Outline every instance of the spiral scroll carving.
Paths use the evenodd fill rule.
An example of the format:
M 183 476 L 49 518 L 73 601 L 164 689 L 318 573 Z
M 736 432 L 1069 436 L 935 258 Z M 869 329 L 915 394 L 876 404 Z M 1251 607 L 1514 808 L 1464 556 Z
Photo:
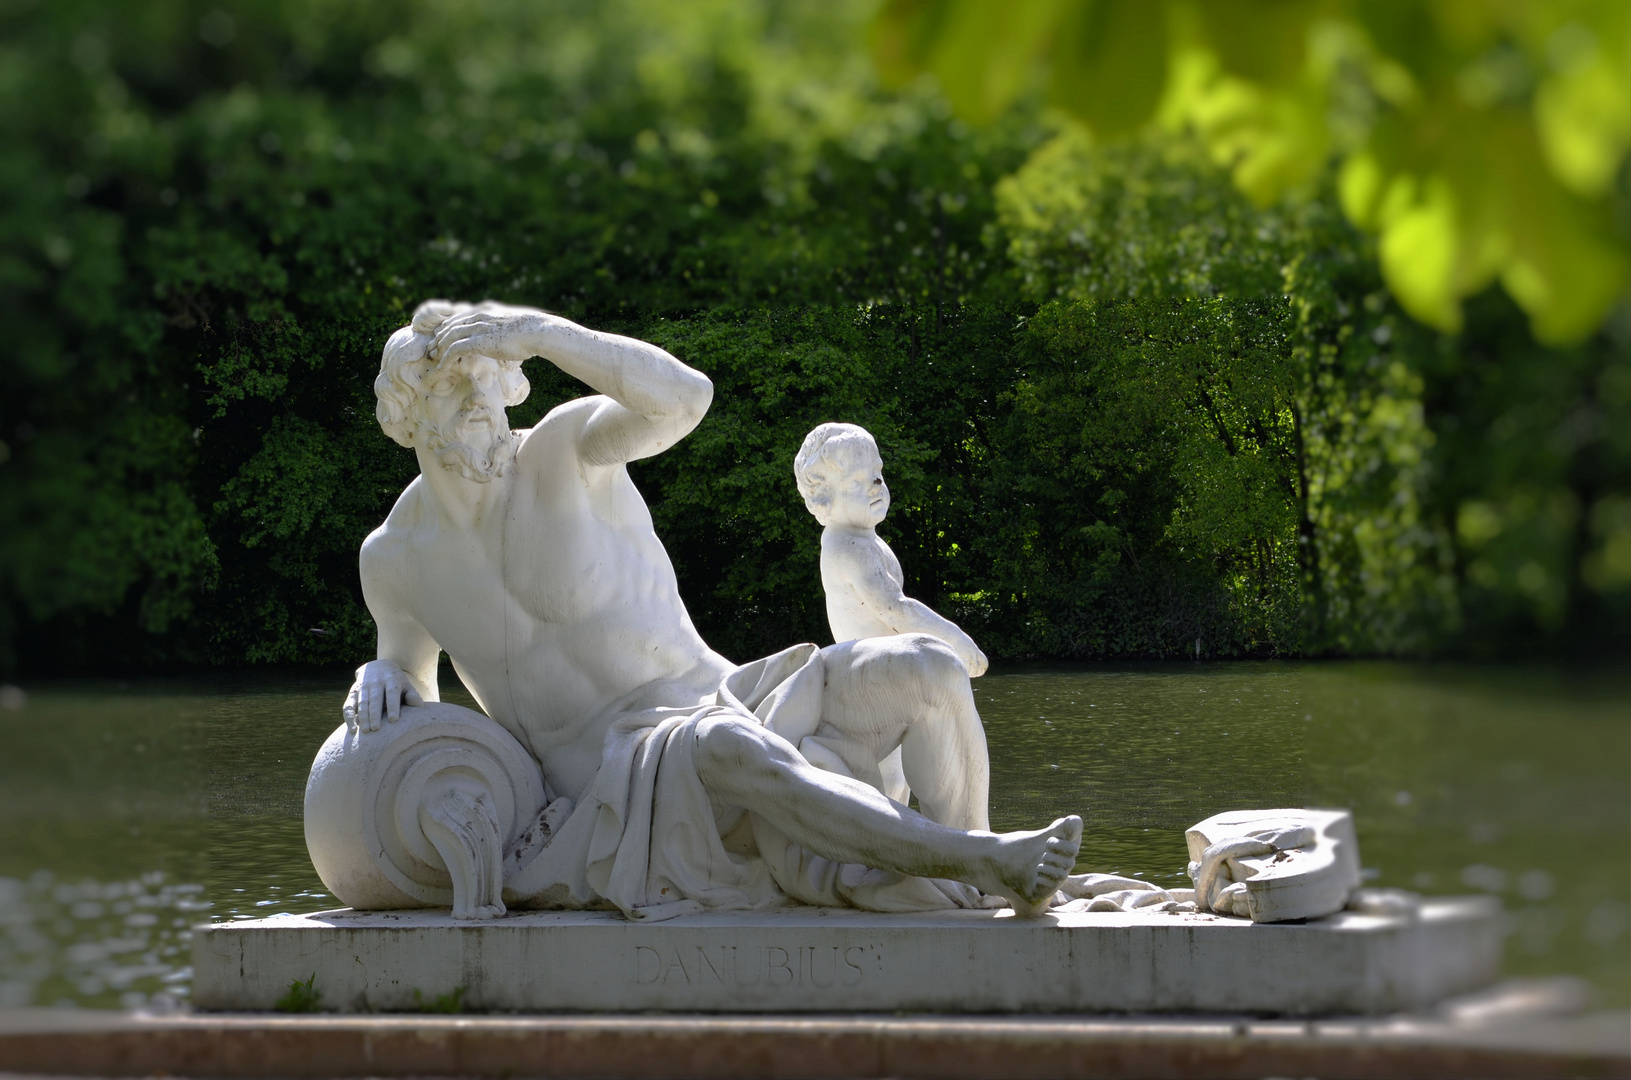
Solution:
M 536 820 L 545 800 L 544 782 L 537 763 L 515 738 L 487 716 L 455 705 L 434 703 L 402 709 L 400 720 L 362 733 L 343 725 L 330 735 L 314 761 L 305 797 L 305 836 L 315 868 L 333 896 L 354 908 L 452 907 L 456 916 L 479 917 L 501 913 L 502 852 Z

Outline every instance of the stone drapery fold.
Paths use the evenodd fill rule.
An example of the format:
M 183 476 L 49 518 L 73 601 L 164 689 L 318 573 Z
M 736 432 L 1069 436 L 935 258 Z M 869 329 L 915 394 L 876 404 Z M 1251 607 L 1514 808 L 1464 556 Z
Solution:
M 516 907 L 615 907 L 633 919 L 660 919 L 707 910 L 747 910 L 778 905 L 788 898 L 777 877 L 810 879 L 811 863 L 819 864 L 812 883 L 791 882 L 796 900 L 843 905 L 851 901 L 838 891 L 836 872 L 824 872 L 826 861 L 772 840 L 769 851 L 727 850 L 723 837 L 743 824 L 743 811 L 714 801 L 699 778 L 694 759 L 696 726 L 713 715 L 732 715 L 756 721 L 795 745 L 815 730 L 820 714 L 823 673 L 820 649 L 803 643 L 734 670 L 709 702 L 690 707 L 645 709 L 615 718 L 608 730 L 599 772 L 561 830 L 540 855 L 506 882 L 505 896 Z

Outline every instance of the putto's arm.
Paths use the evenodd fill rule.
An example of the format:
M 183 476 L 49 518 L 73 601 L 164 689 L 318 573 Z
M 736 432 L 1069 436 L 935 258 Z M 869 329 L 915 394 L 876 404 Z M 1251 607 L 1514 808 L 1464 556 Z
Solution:
M 580 454 L 591 464 L 616 465 L 664 451 L 695 428 L 711 403 L 713 388 L 708 378 L 654 345 L 626 337 L 589 330 L 563 318 L 534 309 L 485 304 L 480 309 L 452 317 L 439 328 L 429 353 L 441 365 L 471 352 L 514 363 L 539 355 L 606 396 L 581 433 Z
M 973 679 L 987 671 L 988 660 L 971 637 L 958 626 L 921 602 L 905 595 L 901 582 L 891 573 L 870 545 L 851 542 L 824 544 L 822 567 L 824 588 L 844 590 L 850 603 L 876 623 L 878 635 L 922 633 L 938 638 L 952 648 Z
M 988 666 L 988 660 L 971 637 L 958 626 L 919 601 L 901 594 L 891 601 L 885 601 L 881 612 L 885 621 L 890 624 L 894 633 L 924 633 L 937 638 L 952 648 L 973 679 L 983 675 Z

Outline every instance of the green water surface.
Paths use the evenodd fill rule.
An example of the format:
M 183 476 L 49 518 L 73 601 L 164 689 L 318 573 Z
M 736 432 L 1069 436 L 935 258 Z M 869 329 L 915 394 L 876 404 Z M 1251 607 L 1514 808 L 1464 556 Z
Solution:
M 1372 882 L 1436 894 L 1482 892 L 1500 895 L 1507 912 L 1510 974 L 1574 973 L 1594 982 L 1603 1005 L 1623 1007 L 1631 997 L 1627 919 L 1631 887 L 1631 678 L 1603 673 L 1451 668 L 1377 663 L 1237 663 L 1101 667 L 1000 667 L 973 684 L 991 747 L 993 827 L 1029 827 L 1073 811 L 1088 824 L 1079 869 L 1121 872 L 1172 885 L 1186 884 L 1183 828 L 1221 810 L 1289 806 L 1348 807 L 1356 814 L 1363 863 Z M 0 1005 L 49 1004 L 135 1007 L 159 994 L 186 997 L 189 924 L 334 907 L 306 856 L 301 823 L 302 790 L 312 755 L 336 724 L 347 675 L 219 675 L 178 680 L 31 685 L 20 708 L 0 708 Z M 474 705 L 457 689 L 446 698 Z

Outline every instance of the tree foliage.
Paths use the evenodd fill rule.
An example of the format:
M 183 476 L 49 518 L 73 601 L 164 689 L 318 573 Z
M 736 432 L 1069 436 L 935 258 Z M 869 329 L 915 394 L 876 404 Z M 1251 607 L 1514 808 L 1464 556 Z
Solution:
M 1100 146 L 1024 108 L 972 129 L 931 86 L 880 90 L 861 46 L 865 5 L 577 2 L 121 4 L 82 1 L 1 7 L 0 298 L 10 332 L 0 367 L 0 666 L 63 669 L 165 663 L 358 662 L 373 649 L 355 554 L 417 467 L 376 425 L 371 385 L 385 338 L 428 295 L 525 303 L 659 343 L 710 375 L 718 389 L 710 416 L 676 449 L 633 467 L 703 636 L 737 660 L 825 634 L 815 524 L 798 501 L 789 466 L 804 433 L 823 420 L 858 421 L 879 436 L 896 499 L 886 530 L 916 596 L 955 614 L 995 656 L 1189 656 L 1248 655 L 1530 648 L 1622 633 L 1631 621 L 1631 389 L 1624 327 L 1563 350 L 1535 344 L 1501 297 L 1478 296 L 1461 337 L 1444 337 L 1405 318 L 1384 287 L 1372 243 L 1342 215 L 1340 177 L 1315 183 L 1309 197 L 1262 206 L 1245 197 L 1201 141 L 1168 135 Z M 583 387 L 535 359 L 530 400 L 511 414 L 522 427 Z
M 874 25 L 875 54 L 896 80 L 932 72 L 963 116 L 987 122 L 1034 88 L 1100 136 L 1119 136 L 1152 124 L 1194 130 L 1243 191 L 1262 204 L 1319 179 L 1332 155 L 1341 159 L 1340 199 L 1351 221 L 1376 233 L 1383 278 L 1410 315 L 1442 331 L 1462 328 L 1462 302 L 1497 280 L 1529 316 L 1535 338 L 1550 343 L 1577 343 L 1592 334 L 1631 284 L 1631 222 L 1625 214 L 1631 144 L 1631 6 L 1612 0 L 1045 0 L 1015 8 L 975 0 L 893 0 Z

